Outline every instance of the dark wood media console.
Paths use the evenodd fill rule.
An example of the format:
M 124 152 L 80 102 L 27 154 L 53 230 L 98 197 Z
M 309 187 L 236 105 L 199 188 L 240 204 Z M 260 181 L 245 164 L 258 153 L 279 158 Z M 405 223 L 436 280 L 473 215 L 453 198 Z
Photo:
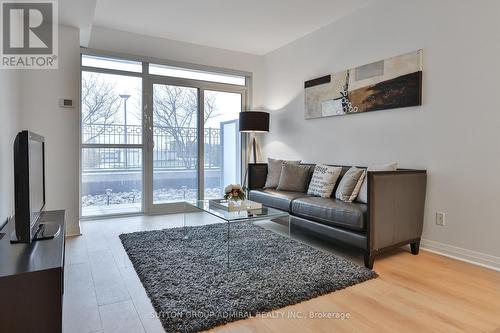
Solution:
M 10 221 L 0 232 L 5 234 L 0 240 L 0 332 L 24 332 L 51 333 L 62 332 L 63 282 L 64 284 L 65 210 L 43 212 L 40 223 L 52 223 L 59 224 L 61 229 L 59 235 L 53 239 L 36 241 L 29 244 L 18 243 L 10 244 L 10 234 L 14 229 L 14 221 Z

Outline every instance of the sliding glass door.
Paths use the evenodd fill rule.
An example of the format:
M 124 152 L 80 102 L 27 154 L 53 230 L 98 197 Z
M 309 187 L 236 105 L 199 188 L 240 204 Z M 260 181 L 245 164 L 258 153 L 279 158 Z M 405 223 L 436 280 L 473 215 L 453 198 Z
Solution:
M 241 183 L 241 143 L 238 122 L 239 114 L 242 110 L 242 94 L 239 93 L 209 90 L 204 90 L 204 155 L 204 199 L 222 198 L 224 187 L 229 184 Z
M 187 66 L 152 63 L 146 60 L 104 56 L 95 51 L 85 49 L 81 54 L 80 199 L 80 217 L 91 218 L 137 213 L 172 213 L 184 210 L 184 201 L 217 198 L 222 198 L 225 185 L 232 183 L 241 183 L 243 153 L 238 124 L 239 113 L 247 106 L 251 73 L 186 64 Z
M 160 79 L 151 82 L 148 88 L 151 92 L 151 102 L 150 126 L 146 126 L 150 143 L 146 158 L 152 175 L 148 189 L 150 212 L 171 212 L 182 209 L 180 202 L 202 199 L 221 198 L 226 184 L 241 182 L 241 170 L 242 144 L 238 127 L 238 117 L 243 108 L 244 92 L 237 92 L 209 89 L 203 84 L 181 85 L 176 80 Z
M 199 112 L 198 101 L 198 88 L 161 84 L 153 84 L 153 99 L 152 134 L 153 144 L 152 157 L 153 191 L 152 199 L 153 205 L 198 199 L 198 116 Z

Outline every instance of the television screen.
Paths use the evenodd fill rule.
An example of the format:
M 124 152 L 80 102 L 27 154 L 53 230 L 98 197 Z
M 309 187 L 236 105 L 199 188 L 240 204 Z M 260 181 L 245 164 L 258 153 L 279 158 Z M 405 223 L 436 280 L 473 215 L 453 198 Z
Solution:
M 44 191 L 44 169 L 43 146 L 43 142 L 35 140 L 30 138 L 29 147 L 29 184 L 30 206 L 30 210 L 31 214 L 30 223 L 32 225 L 36 222 L 45 204 Z
M 26 131 L 20 131 L 16 137 L 14 144 L 14 170 L 15 204 L 15 237 L 11 238 L 11 242 L 21 242 L 30 243 L 37 234 L 39 230 L 40 223 L 39 222 L 45 204 L 44 151 L 45 146 L 43 137 L 32 132 Z

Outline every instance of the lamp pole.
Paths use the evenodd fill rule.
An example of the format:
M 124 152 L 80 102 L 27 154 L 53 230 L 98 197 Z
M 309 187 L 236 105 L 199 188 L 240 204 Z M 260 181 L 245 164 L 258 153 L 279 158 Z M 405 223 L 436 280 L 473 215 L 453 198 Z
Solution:
M 239 114 L 239 132 L 251 133 L 250 137 L 251 141 L 251 146 L 253 158 L 253 163 L 257 163 L 257 148 L 256 133 L 269 132 L 269 113 L 261 111 L 244 111 Z M 248 165 L 251 153 L 247 153 L 248 160 L 246 161 L 245 176 L 242 183 L 246 184 L 248 173 Z M 247 137 L 247 150 L 248 148 L 248 135 Z
M 123 99 L 124 103 L 124 144 L 127 144 L 128 142 L 127 120 L 127 101 L 130 96 L 131 95 L 125 94 L 120 94 L 122 95 L 118 95 Z M 124 161 L 125 167 L 127 170 L 128 166 L 128 155 L 126 150 L 125 152 L 125 156 Z
M 126 144 L 128 143 L 127 118 L 127 101 L 130 96 L 131 95 L 125 94 L 120 94 L 122 95 L 118 95 L 123 99 L 124 103 L 124 144 Z
M 257 163 L 257 147 L 256 138 L 256 134 L 257 133 L 253 132 L 252 144 L 253 154 L 253 162 L 256 163 Z

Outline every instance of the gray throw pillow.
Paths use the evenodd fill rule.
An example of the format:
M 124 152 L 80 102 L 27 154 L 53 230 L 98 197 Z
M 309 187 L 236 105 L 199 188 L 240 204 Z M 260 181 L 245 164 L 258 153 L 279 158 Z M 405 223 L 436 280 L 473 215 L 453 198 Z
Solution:
M 305 192 L 307 189 L 308 183 L 310 176 L 310 166 L 305 166 L 296 164 L 284 163 L 282 169 L 277 190 L 299 192 Z
M 347 202 L 351 202 L 356 198 L 358 194 L 365 176 L 366 170 L 354 167 L 351 167 L 342 178 L 337 189 L 335 197 L 340 200 Z
M 325 165 L 320 165 L 315 166 L 313 175 L 308 188 L 307 194 L 310 195 L 324 197 L 330 197 L 332 194 L 334 188 L 342 169 L 341 167 L 337 167 Z
M 397 170 L 397 162 L 392 162 L 394 163 L 390 163 L 381 165 L 373 165 L 368 167 L 366 171 L 393 171 Z M 368 184 L 367 177 L 365 177 L 359 192 L 357 199 L 358 202 L 367 203 L 368 203 L 367 182 Z
M 268 171 L 266 180 L 265 184 L 265 188 L 276 188 L 278 185 L 282 169 L 283 164 L 300 164 L 301 161 L 289 161 L 276 159 L 268 158 Z

